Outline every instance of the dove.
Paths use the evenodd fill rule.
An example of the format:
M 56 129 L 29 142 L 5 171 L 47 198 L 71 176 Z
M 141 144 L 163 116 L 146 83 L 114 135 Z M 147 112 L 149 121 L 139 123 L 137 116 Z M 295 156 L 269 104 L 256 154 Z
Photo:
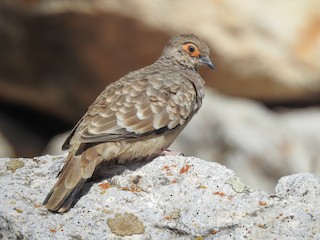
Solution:
M 59 174 L 57 181 L 47 196 L 43 203 L 49 211 L 63 213 L 69 210 L 77 194 L 81 189 L 86 181 L 91 178 L 97 166 L 103 162 L 111 165 L 115 163 L 123 164 L 144 159 L 151 158 L 170 153 L 168 148 L 175 139 L 201 107 L 204 94 L 204 86 L 205 82 L 198 73 L 200 66 L 207 66 L 214 70 L 215 68 L 209 57 L 209 46 L 193 34 L 185 34 L 171 38 L 164 48 L 162 54 L 153 64 L 129 73 L 123 77 L 107 86 L 89 107 L 87 111 L 75 126 L 61 148 L 68 151 L 65 164 Z

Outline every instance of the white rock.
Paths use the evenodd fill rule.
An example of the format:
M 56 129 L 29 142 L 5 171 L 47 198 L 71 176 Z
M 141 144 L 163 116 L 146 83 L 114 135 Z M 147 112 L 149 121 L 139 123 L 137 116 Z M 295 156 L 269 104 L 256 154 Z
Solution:
M 46 195 L 56 180 L 56 176 L 63 163 L 65 155 L 60 156 L 47 156 L 31 159 L 0 159 L 0 180 L 1 184 L 0 195 L 0 236 L 4 239 L 147 239 L 194 239 L 198 237 L 205 239 L 315 239 L 320 238 L 319 200 L 320 190 L 320 179 L 311 174 L 299 174 L 282 178 L 276 189 L 276 195 L 269 195 L 262 191 L 254 191 L 244 185 L 238 177 L 230 170 L 219 164 L 205 161 L 192 157 L 160 157 L 134 171 L 128 170 L 109 179 L 103 179 L 94 183 L 89 183 L 85 186 L 87 194 L 82 197 L 69 212 L 62 215 L 48 212 L 41 204 Z M 107 182 L 112 185 L 109 189 L 107 184 L 99 185 Z

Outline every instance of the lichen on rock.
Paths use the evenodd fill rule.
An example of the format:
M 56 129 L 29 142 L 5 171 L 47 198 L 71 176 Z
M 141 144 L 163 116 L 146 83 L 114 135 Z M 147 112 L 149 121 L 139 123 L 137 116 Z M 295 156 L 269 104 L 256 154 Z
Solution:
M 122 214 L 117 214 L 116 213 L 115 218 L 109 218 L 107 221 L 108 225 L 113 233 L 119 236 L 131 236 L 135 234 L 140 234 L 144 233 L 145 229 L 143 224 L 139 219 L 138 217 L 131 213 L 124 212 L 126 213 Z

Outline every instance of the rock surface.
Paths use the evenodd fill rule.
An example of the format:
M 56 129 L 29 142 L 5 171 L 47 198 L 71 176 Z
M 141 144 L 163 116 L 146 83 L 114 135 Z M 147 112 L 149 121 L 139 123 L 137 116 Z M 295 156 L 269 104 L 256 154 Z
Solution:
M 204 161 L 193 157 L 159 157 L 134 171 L 127 170 L 110 178 L 88 183 L 85 187 L 85 193 L 70 211 L 62 215 L 48 212 L 41 203 L 55 181 L 56 176 L 64 161 L 64 156 L 46 156 L 29 159 L 0 159 L 0 235 L 2 239 L 162 239 L 232 239 L 236 238 L 261 239 L 320 239 L 320 179 L 311 174 L 303 173 L 281 178 L 273 195 L 260 191 L 253 191 L 247 186 L 230 170 L 221 165 Z

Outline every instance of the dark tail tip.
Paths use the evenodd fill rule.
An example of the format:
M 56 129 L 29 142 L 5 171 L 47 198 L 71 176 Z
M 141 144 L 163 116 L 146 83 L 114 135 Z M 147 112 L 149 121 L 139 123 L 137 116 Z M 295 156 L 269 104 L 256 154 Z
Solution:
M 81 179 L 77 185 L 73 188 L 71 189 L 67 189 L 66 192 L 63 197 L 59 196 L 58 189 L 60 187 L 53 187 L 45 199 L 43 203 L 43 204 L 49 211 L 63 213 L 69 211 L 76 196 L 79 191 L 80 191 L 87 179 Z

